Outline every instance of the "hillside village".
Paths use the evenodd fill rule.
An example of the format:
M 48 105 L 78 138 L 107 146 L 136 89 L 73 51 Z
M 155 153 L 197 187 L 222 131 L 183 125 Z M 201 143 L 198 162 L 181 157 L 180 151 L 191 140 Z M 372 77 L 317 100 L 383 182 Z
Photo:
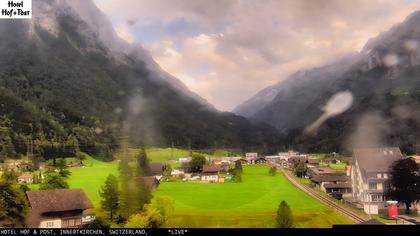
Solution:
M 260 155 L 256 153 L 246 153 L 242 156 L 226 156 L 198 155 L 203 161 L 202 165 L 197 167 L 192 163 L 195 155 L 181 157 L 167 161 L 149 163 L 150 174 L 142 177 L 144 185 L 152 192 L 157 191 L 161 183 L 172 182 L 222 184 L 242 181 L 240 175 L 236 168 L 244 166 L 267 166 L 282 172 L 297 187 L 311 196 L 334 199 L 340 204 L 355 209 L 359 209 L 368 215 L 380 215 L 386 219 L 386 212 L 390 205 L 396 203 L 385 197 L 385 193 L 387 186 L 386 182 L 389 177 L 389 170 L 394 161 L 406 158 L 412 158 L 420 166 L 420 156 L 403 156 L 399 148 L 392 148 L 376 148 L 354 149 L 352 157 L 344 157 L 334 153 L 326 155 L 304 154 L 295 151 L 281 152 L 275 155 Z M 95 221 L 95 207 L 83 189 L 60 189 L 36 190 L 26 187 L 26 198 L 29 204 L 29 210 L 25 218 L 26 225 L 30 227 L 50 228 L 71 227 L 85 227 Z M 0 167 L 2 172 L 14 172 L 15 182 L 23 186 L 34 186 L 45 181 L 45 176 L 52 172 L 60 172 L 60 167 L 49 162 L 35 164 L 29 161 L 17 160 L 6 160 Z M 88 168 L 82 161 L 72 159 L 65 163 L 65 168 L 70 171 L 74 168 Z M 415 217 L 402 216 L 401 220 L 407 223 L 416 222 Z M 300 175 L 296 173 L 296 169 L 300 164 L 305 171 Z M 412 211 L 420 211 L 420 204 L 413 206 Z M 398 203 L 399 209 L 404 209 L 404 203 Z M 302 179 L 295 183 L 294 178 Z M 302 187 L 310 188 L 309 192 Z M 291 172 L 297 176 L 292 177 Z

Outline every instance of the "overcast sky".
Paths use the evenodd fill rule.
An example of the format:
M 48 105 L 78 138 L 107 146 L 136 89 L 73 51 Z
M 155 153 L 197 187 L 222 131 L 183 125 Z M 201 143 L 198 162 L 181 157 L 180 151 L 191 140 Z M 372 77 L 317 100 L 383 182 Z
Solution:
M 146 48 L 161 67 L 184 82 L 187 86 L 221 110 L 229 111 L 255 94 L 262 89 L 284 79 L 295 71 L 322 65 L 346 53 L 360 50 L 368 39 L 388 29 L 393 25 L 404 20 L 406 16 L 420 8 L 420 0 L 273 0 L 95 0 L 96 4 L 109 16 L 119 36 L 131 43 L 140 43 Z

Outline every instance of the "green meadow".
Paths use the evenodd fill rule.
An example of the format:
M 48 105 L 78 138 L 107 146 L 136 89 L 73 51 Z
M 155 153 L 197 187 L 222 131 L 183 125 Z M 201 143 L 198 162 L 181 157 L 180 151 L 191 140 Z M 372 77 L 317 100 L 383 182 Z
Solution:
M 162 182 L 154 196 L 167 196 L 173 199 L 175 203 L 175 211 L 165 226 L 170 227 L 274 227 L 277 208 L 281 200 L 285 200 L 291 207 L 295 219 L 296 227 L 330 227 L 334 224 L 345 224 L 352 223 L 334 210 L 326 206 L 297 189 L 279 172 L 274 176 L 268 176 L 268 166 L 262 165 L 244 165 L 242 183 L 209 183 L 187 182 Z M 70 168 L 72 174 L 68 179 L 71 188 L 79 188 L 83 189 L 96 207 L 100 207 L 100 198 L 98 193 L 108 174 L 118 175 L 118 161 L 108 162 L 101 162 L 87 155 L 84 161 L 85 167 Z M 167 161 L 187 155 L 189 151 L 181 150 L 159 149 L 148 149 L 147 153 L 151 161 Z
M 285 200 L 290 206 L 294 215 L 296 223 L 296 227 L 330 227 L 334 224 L 347 224 L 352 223 L 334 210 L 326 206 L 297 189 L 280 173 L 275 176 L 268 176 L 269 167 L 262 165 L 244 166 L 242 178 L 243 183 L 203 183 L 181 182 L 162 182 L 154 196 L 168 196 L 175 201 L 175 211 L 173 215 L 167 223 L 166 227 L 275 227 L 275 221 L 276 211 L 280 201 Z

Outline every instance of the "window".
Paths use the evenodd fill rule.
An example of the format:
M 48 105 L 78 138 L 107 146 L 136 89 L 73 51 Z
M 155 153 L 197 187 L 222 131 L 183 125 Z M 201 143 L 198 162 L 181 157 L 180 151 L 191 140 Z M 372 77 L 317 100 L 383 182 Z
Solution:
M 49 228 L 54 227 L 54 223 L 55 222 L 51 221 L 46 223 L 46 227 Z
M 383 196 L 378 194 L 374 194 L 372 195 L 371 196 L 372 202 L 378 202 L 383 201 Z
M 369 183 L 369 189 L 372 190 L 376 190 L 377 188 L 377 183 Z
M 388 177 L 389 176 L 385 173 L 384 172 L 383 176 L 386 180 Z
M 378 179 L 382 178 L 382 177 L 381 173 L 378 173 L 377 176 Z

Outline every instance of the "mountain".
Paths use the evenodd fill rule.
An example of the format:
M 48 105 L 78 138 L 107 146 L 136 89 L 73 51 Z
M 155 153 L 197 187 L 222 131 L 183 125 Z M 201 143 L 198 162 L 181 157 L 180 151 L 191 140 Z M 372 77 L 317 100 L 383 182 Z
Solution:
M 171 145 L 196 148 L 221 147 L 265 150 L 276 145 L 277 134 L 271 126 L 263 124 L 252 124 L 245 118 L 232 113 L 220 112 L 198 95 L 192 92 L 180 81 L 162 70 L 141 46 L 128 44 L 117 36 L 110 22 L 91 0 L 40 0 L 33 2 L 33 18 L 29 20 L 6 20 L 0 22 L 0 89 L 0 157 L 15 156 L 33 149 L 35 154 L 47 158 L 74 155 L 76 150 L 80 149 L 103 159 L 110 159 L 114 151 L 127 141 L 130 145 L 163 146 Z
M 420 126 L 419 100 L 420 96 L 420 12 L 414 12 L 401 23 L 373 39 L 369 40 L 361 52 L 348 55 L 332 63 L 322 67 L 298 72 L 292 75 L 284 81 L 264 89 L 255 96 L 234 110 L 236 114 L 243 115 L 255 122 L 266 122 L 274 126 L 283 133 L 285 145 L 308 151 L 347 151 L 356 146 L 378 146 L 389 145 L 400 146 L 405 152 L 417 152 Z M 349 106 L 342 111 L 334 112 L 335 106 L 340 106 L 340 99 L 348 95 Z

